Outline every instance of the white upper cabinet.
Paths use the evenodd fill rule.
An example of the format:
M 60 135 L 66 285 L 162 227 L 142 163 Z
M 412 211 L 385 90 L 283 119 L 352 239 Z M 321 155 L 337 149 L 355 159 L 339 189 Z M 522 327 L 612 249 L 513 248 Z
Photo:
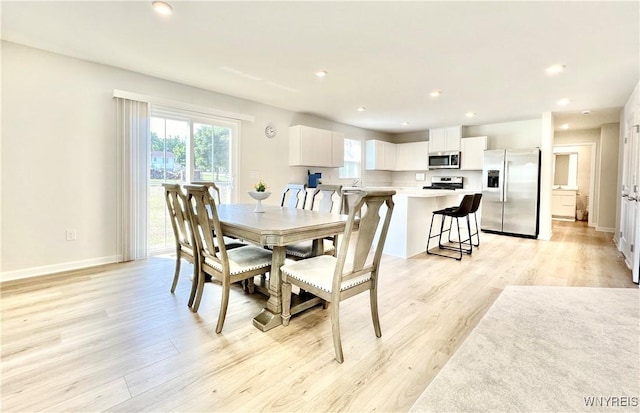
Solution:
M 483 166 L 484 152 L 487 148 L 487 136 L 481 136 L 479 137 L 473 137 L 463 138 L 460 140 L 461 162 L 460 170 L 482 170 Z
M 428 156 L 429 148 L 428 141 L 424 141 L 420 142 L 416 142 L 396 144 L 396 171 L 413 171 L 428 170 Z
M 365 170 L 372 170 L 404 171 L 423 170 L 428 170 L 428 141 L 397 144 L 376 140 L 367 140 L 365 150 Z
M 331 167 L 344 167 L 344 134 L 336 132 L 332 132 L 332 150 Z
M 388 142 L 376 140 L 367 140 L 365 144 L 365 170 L 395 170 L 396 166 L 396 145 Z
M 289 166 L 296 166 L 336 167 L 343 166 L 344 160 L 344 135 L 326 130 L 300 125 L 296 125 L 289 128 Z
M 462 134 L 462 126 L 456 126 L 452 127 L 431 129 L 429 131 L 429 153 L 438 152 L 460 151 L 460 141 Z

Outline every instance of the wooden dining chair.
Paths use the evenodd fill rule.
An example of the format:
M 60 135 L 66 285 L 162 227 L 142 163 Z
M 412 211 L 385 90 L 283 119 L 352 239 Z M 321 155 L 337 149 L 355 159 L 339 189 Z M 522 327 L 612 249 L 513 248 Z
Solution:
M 221 202 L 220 188 L 212 181 L 192 181 L 191 180 L 190 185 L 199 185 L 206 186 L 208 189 L 214 200 L 217 204 L 220 204 Z
M 228 250 L 223 241 L 223 234 L 217 212 L 216 205 L 207 189 L 202 186 L 187 185 L 187 207 L 196 245 L 196 250 L 199 255 L 197 277 L 194 276 L 198 283 L 195 300 L 192 307 L 193 312 L 198 311 L 204 288 L 205 273 L 222 283 L 222 295 L 216 331 L 219 334 L 222 330 L 227 310 L 230 292 L 230 284 L 252 279 L 257 275 L 265 274 L 271 270 L 272 255 L 270 251 L 254 246 L 245 246 Z M 213 241 L 217 238 L 218 242 Z
M 335 358 L 340 363 L 344 361 L 340 335 L 339 314 L 339 303 L 344 300 L 362 292 L 369 291 L 370 299 L 370 308 L 376 337 L 382 337 L 378 314 L 377 290 L 380 261 L 389 226 L 394 205 L 392 198 L 396 191 L 364 191 L 349 213 L 342 242 L 337 257 L 323 255 L 282 265 L 282 294 L 283 298 L 282 311 L 283 325 L 288 325 L 291 317 L 290 312 L 292 284 L 319 297 L 324 300 L 331 303 L 331 317 Z
M 364 190 L 361 188 L 354 189 L 353 187 L 348 189 L 342 189 L 341 198 L 341 213 L 344 214 L 349 214 L 349 213 L 353 206 L 359 198 L 359 194 Z
M 281 205 L 283 207 L 303 209 L 306 203 L 307 195 L 307 184 L 301 184 L 289 183 L 282 192 Z
M 210 194 L 212 198 L 216 203 L 216 204 L 220 204 L 221 202 L 220 188 L 212 181 L 193 181 L 189 184 L 194 185 L 200 185 L 206 187 Z M 232 237 L 224 236 L 225 245 L 228 250 L 231 249 L 241 247 L 247 245 L 247 244 L 237 239 Z M 213 240 L 216 242 L 218 240 Z
M 196 249 L 195 239 L 191 230 L 186 203 L 186 198 L 179 184 L 164 183 L 166 206 L 174 233 L 176 252 L 176 260 L 174 276 L 171 288 L 171 293 L 175 292 L 180 272 L 182 258 L 194 265 L 194 275 L 197 271 L 198 265 L 198 255 L 194 253 Z M 196 285 L 194 281 L 188 303 L 189 308 L 192 306 L 196 290 Z
M 339 213 L 341 206 L 341 185 L 333 185 L 321 184 L 313 191 L 310 209 L 322 212 L 332 213 Z M 303 259 L 311 257 L 315 255 L 313 248 L 313 240 L 305 240 L 286 246 L 286 254 L 289 258 L 296 259 Z M 323 248 L 324 254 L 335 255 L 337 243 L 337 235 L 325 238 L 323 241 Z

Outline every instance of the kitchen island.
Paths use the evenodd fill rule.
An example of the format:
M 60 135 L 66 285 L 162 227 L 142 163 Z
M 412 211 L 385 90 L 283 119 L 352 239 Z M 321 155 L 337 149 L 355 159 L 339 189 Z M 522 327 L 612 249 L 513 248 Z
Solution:
M 482 191 L 465 189 L 453 190 L 430 190 L 411 188 L 401 188 L 385 187 L 385 189 L 395 189 L 397 194 L 393 196 L 394 208 L 387 237 L 383 251 L 386 254 L 404 258 L 408 258 L 419 253 L 424 253 L 432 217 L 432 212 L 446 207 L 457 206 L 464 195 Z M 434 229 L 439 230 L 440 220 L 438 216 L 434 224 Z

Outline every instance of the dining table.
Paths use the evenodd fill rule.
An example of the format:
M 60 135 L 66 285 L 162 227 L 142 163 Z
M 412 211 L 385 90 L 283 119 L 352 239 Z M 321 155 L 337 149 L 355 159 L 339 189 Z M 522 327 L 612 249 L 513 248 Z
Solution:
M 265 308 L 258 315 L 253 318 L 253 325 L 262 331 L 267 331 L 282 324 L 281 314 L 282 310 L 281 266 L 285 263 L 286 251 L 286 246 L 300 241 L 313 240 L 314 255 L 323 255 L 323 238 L 340 234 L 344 232 L 348 215 L 268 205 L 263 205 L 263 212 L 254 212 L 256 204 L 220 204 L 216 206 L 218 216 L 223 234 L 232 237 L 270 248 L 272 252 L 272 263 L 268 285 L 268 293 L 269 297 Z M 300 297 L 293 298 L 291 314 L 295 314 L 323 302 L 315 296 L 305 300 Z

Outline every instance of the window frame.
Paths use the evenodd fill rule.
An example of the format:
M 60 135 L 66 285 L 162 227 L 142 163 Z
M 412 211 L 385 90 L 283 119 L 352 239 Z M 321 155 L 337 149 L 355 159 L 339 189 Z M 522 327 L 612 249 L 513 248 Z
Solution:
M 346 166 L 338 167 L 338 178 L 343 179 L 360 180 L 362 176 L 363 170 L 363 141 L 359 139 L 345 138 L 344 141 L 344 152 L 345 156 L 344 161 L 344 165 L 348 162 L 357 162 L 357 166 L 353 168 L 357 176 L 348 175 L 344 175 L 347 170 Z M 359 159 L 356 161 L 347 161 L 347 148 L 348 142 L 356 142 L 359 147 Z
M 239 152 L 241 137 L 241 120 L 194 112 L 187 110 L 160 105 L 150 104 L 149 115 L 149 124 L 153 118 L 161 118 L 167 120 L 179 121 L 187 123 L 188 136 L 186 142 L 185 174 L 183 183 L 188 183 L 193 181 L 196 164 L 194 145 L 196 124 L 222 127 L 230 129 L 229 148 L 229 160 L 231 164 L 229 169 L 228 190 L 229 197 L 228 202 L 237 202 L 238 198 L 239 160 Z M 151 246 L 149 236 L 152 230 L 151 225 L 151 212 L 149 205 L 145 211 L 145 218 L 148 228 L 145 234 L 148 255 L 166 254 L 175 248 L 175 243 L 166 238 L 163 246 Z M 152 181 L 147 182 L 147 197 L 151 200 Z M 151 161 L 151 145 L 145 155 Z M 149 126 L 147 141 L 150 142 L 152 131 Z M 162 182 L 167 182 L 166 175 Z M 165 222 L 165 226 L 171 223 Z

